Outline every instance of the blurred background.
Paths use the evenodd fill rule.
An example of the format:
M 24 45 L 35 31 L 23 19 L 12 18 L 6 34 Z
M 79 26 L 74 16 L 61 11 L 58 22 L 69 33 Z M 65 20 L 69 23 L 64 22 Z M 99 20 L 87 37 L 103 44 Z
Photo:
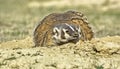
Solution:
M 29 36 L 33 36 L 32 35 L 34 28 L 39 21 L 40 21 L 46 16 L 51 13 L 58 12 L 64 12 L 70 10 L 74 10 L 79 11 L 83 13 L 87 16 L 89 22 L 95 34 L 95 37 L 100 37 L 111 36 L 120 35 L 120 0 L 84 0 L 0 0 L 0 42 L 2 42 L 17 39 L 23 39 Z

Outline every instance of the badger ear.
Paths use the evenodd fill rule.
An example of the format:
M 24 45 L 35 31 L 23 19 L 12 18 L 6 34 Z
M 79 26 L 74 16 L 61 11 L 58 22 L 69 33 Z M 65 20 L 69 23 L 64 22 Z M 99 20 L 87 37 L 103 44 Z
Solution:
M 54 27 L 53 30 L 54 33 L 60 33 L 60 30 L 56 27 Z

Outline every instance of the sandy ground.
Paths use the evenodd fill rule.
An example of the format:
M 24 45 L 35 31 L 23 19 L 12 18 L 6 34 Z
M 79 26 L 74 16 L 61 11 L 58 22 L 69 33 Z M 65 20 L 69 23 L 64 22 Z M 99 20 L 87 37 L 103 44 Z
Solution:
M 26 39 L 20 40 L 16 40 L 5 42 L 0 44 L 0 69 L 120 69 L 120 58 L 119 60 L 120 54 L 120 36 L 115 36 L 109 37 L 109 36 L 107 37 L 99 38 L 95 38 L 90 41 L 82 42 L 81 41 L 76 44 L 72 44 L 70 43 L 59 46 L 49 47 L 51 46 L 43 47 L 39 47 L 33 48 L 34 45 L 31 37 L 27 37 Z

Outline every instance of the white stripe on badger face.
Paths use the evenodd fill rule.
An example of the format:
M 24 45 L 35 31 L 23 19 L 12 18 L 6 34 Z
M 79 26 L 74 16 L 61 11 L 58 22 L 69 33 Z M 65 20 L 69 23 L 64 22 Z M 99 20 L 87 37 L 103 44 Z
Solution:
M 68 27 L 74 31 L 75 31 L 73 27 L 66 23 L 65 23 Z

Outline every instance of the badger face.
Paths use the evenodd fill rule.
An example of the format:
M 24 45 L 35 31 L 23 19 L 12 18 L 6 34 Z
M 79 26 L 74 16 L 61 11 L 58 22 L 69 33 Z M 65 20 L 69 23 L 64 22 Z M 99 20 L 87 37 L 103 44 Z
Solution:
M 70 42 L 75 43 L 78 41 L 79 41 L 79 40 L 81 36 L 81 31 L 80 27 L 70 24 L 64 23 L 63 24 L 59 24 L 53 27 L 52 34 L 52 39 L 54 40 L 55 44 L 61 45 L 62 44 Z

